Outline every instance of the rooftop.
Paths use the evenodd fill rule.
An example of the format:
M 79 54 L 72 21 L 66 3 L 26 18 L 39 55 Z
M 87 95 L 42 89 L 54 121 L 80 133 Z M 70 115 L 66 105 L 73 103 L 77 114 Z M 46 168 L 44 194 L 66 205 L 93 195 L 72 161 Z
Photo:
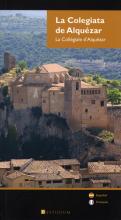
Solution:
M 60 176 L 60 178 L 73 178 L 78 179 L 79 177 L 79 175 L 77 174 L 75 174 L 65 170 L 65 169 L 60 166 L 62 165 L 56 162 L 58 161 L 51 160 L 49 161 L 33 161 L 22 171 L 25 173 L 33 175 L 37 174 L 40 175 L 44 174 L 48 175 L 52 175 L 53 176 L 54 174 L 54 178 L 56 176 Z M 63 164 L 69 164 L 69 160 L 68 163 L 65 159 L 65 161 L 61 163 Z M 61 162 L 61 160 L 59 161 Z
M 25 173 L 55 173 L 57 174 L 59 172 L 64 171 L 64 169 L 56 163 L 54 161 L 50 160 L 48 161 L 32 161 L 24 170 Z
M 46 180 L 44 181 L 49 180 L 62 180 L 63 179 L 60 175 L 54 174 L 48 174 L 44 173 L 46 174 L 38 174 L 34 175 L 36 181 L 37 180 L 41 180 L 39 181 Z
M 81 88 L 100 88 L 100 86 L 98 85 L 92 85 L 83 81 L 81 81 Z
M 51 87 L 47 90 L 50 91 L 58 91 L 62 88 L 61 87 L 57 87 L 53 86 L 55 87 Z
M 21 176 L 25 175 L 29 177 L 33 178 L 36 180 L 53 180 L 72 179 L 80 179 L 81 173 L 80 175 L 79 171 L 70 170 L 68 171 L 61 166 L 72 165 L 80 165 L 79 161 L 76 159 L 65 159 L 55 160 L 51 160 L 45 161 L 47 160 L 41 161 L 36 161 L 31 158 L 29 159 L 11 159 L 11 161 L 1 162 L 0 163 L 0 168 L 9 168 L 10 170 L 10 165 L 15 168 L 18 167 L 21 169 L 19 170 L 7 173 L 7 178 L 11 179 L 15 179 Z
M 0 162 L 0 169 L 9 169 L 10 167 L 10 162 L 8 161 L 3 161 L 5 162 Z
M 7 178 L 11 179 L 15 179 L 21 176 L 25 175 L 27 175 L 19 171 L 15 171 L 7 175 Z
M 101 173 L 121 173 L 121 164 L 116 163 L 115 161 L 115 164 L 113 160 L 113 162 L 108 161 L 110 162 L 106 163 L 108 162 L 89 162 L 88 165 L 88 169 L 89 173 L 98 173 L 96 174 Z
M 59 160 L 53 160 L 54 162 L 61 166 L 68 165 L 80 165 L 80 162 L 76 159 L 63 159 Z
M 68 72 L 68 69 L 63 67 L 64 66 L 62 66 L 58 64 L 55 63 L 51 64 L 45 64 L 40 67 L 46 71 L 46 72 L 50 73 L 51 72 L 55 73 L 64 72 Z
M 12 159 L 11 161 L 11 165 L 14 167 L 21 167 L 28 163 L 32 161 L 32 159 Z

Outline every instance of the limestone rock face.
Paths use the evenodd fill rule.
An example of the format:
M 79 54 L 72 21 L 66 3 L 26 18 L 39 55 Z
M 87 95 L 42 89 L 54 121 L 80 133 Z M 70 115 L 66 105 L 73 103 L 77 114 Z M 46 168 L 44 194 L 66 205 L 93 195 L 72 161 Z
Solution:
M 68 135 L 69 130 L 65 119 L 53 114 L 51 114 L 45 115 L 47 114 L 38 115 L 36 108 L 35 107 L 35 111 L 33 107 L 33 110 L 28 108 L 29 109 L 14 110 L 10 111 L 7 115 L 6 113 L 6 109 L 2 110 L 1 108 L 0 111 L 0 137 L 2 133 L 3 135 L 6 129 L 7 130 L 9 126 L 14 126 L 16 129 L 18 137 L 24 137 L 24 139 L 29 139 L 31 134 L 34 133 L 42 137 L 54 136 L 56 137 L 63 138 Z
M 0 137 L 2 136 L 6 137 L 9 127 L 13 127 L 15 128 L 17 133 L 17 137 L 20 142 L 20 146 L 25 143 L 30 140 L 33 134 L 38 136 L 42 139 L 45 139 L 50 137 L 62 139 L 60 140 L 67 140 L 69 151 L 69 157 L 72 158 L 76 158 L 80 161 L 81 165 L 81 166 L 85 167 L 87 165 L 88 161 L 111 160 L 119 160 L 121 157 L 121 147 L 117 145 L 110 143 L 106 143 L 102 140 L 98 138 L 95 136 L 90 136 L 87 131 L 87 133 L 83 131 L 72 133 L 67 124 L 65 119 L 53 114 L 42 114 L 39 108 L 16 110 L 7 111 L 5 107 L 4 109 L 0 109 Z
M 7 125 L 6 124 L 7 113 L 6 112 L 6 108 L 2 109 L 0 109 L 0 136 L 5 133 L 6 133 L 7 126 L 6 128 Z
M 88 162 L 91 161 L 103 161 L 108 160 L 106 161 L 115 160 L 120 160 L 121 156 L 121 147 L 112 143 L 108 143 L 95 136 L 92 136 L 82 132 L 78 132 L 74 134 L 73 134 L 70 139 L 70 157 L 72 158 L 76 158 L 79 160 L 82 167 L 86 167 Z

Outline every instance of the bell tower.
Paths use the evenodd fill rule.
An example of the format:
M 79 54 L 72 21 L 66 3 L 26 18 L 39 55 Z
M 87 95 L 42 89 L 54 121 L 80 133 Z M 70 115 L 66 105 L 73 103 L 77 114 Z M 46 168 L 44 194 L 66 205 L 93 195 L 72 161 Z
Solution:
M 77 131 L 81 129 L 81 81 L 79 79 L 70 77 L 72 78 L 70 78 L 66 79 L 65 82 L 64 99 L 64 109 L 65 117 L 69 126 L 73 131 Z

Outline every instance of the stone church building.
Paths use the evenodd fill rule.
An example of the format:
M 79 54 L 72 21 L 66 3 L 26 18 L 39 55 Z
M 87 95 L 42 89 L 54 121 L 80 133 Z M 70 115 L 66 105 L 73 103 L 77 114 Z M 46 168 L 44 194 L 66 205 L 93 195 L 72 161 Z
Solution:
M 105 86 L 101 86 L 97 85 L 93 86 L 84 82 L 78 77 L 69 76 L 68 69 L 61 66 L 57 64 L 46 64 L 30 71 L 26 72 L 19 76 L 11 83 L 10 88 L 10 93 L 12 102 L 15 109 L 23 109 L 30 108 L 36 106 L 41 106 L 43 113 L 52 113 L 62 117 L 66 118 L 69 125 L 72 130 L 77 131 L 84 128 L 89 127 L 96 127 L 107 128 L 107 99 L 106 90 Z

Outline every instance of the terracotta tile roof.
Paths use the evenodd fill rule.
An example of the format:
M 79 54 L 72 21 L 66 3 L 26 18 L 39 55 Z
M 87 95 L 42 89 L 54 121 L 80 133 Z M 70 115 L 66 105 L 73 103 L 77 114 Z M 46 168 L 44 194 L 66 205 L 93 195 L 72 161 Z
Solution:
M 67 171 L 58 173 L 59 174 L 55 173 L 47 173 L 33 174 L 29 174 L 29 175 L 25 173 L 19 171 L 15 171 L 11 173 L 6 176 L 9 179 L 14 179 L 18 178 L 22 176 L 28 177 L 34 179 L 36 181 L 41 181 L 45 180 L 44 181 L 50 180 L 54 181 L 52 180 L 62 180 L 66 178 L 69 179 L 67 178 L 75 179 L 79 179 L 80 177 L 80 175 L 71 174 Z
M 46 180 L 44 181 L 51 180 L 62 180 L 63 179 L 60 175 L 54 174 L 49 174 L 51 173 L 47 174 L 46 173 L 44 174 L 38 174 L 34 175 L 35 180 L 40 180 L 41 181 Z
M 78 171 L 68 171 L 63 168 L 62 165 L 72 165 L 70 164 L 77 165 L 75 164 L 79 165 L 79 161 L 75 159 L 66 159 L 58 160 L 40 161 L 35 161 L 31 159 L 13 159 L 9 162 L 0 162 L 0 167 L 3 168 L 10 168 L 10 164 L 14 166 L 12 167 L 19 167 L 22 169 L 19 171 L 14 171 L 11 173 L 6 173 L 6 177 L 10 179 L 15 179 L 21 176 L 27 176 L 35 179 L 36 180 L 60 180 L 68 178 L 73 179 L 79 179 L 81 175 L 80 175 Z
M 6 176 L 7 178 L 11 179 L 15 179 L 19 177 L 24 175 L 25 176 L 27 175 L 19 171 L 15 171 L 11 173 Z
M 22 171 L 25 173 L 32 175 L 38 174 L 40 175 L 45 174 L 43 175 L 48 174 L 51 175 L 49 174 L 56 176 L 54 175 L 58 176 L 57 175 L 61 177 L 62 178 L 78 178 L 77 175 L 77 174 L 72 173 L 68 171 L 67 171 L 54 161 L 33 161 Z
M 0 162 L 0 169 L 9 169 L 10 167 L 10 162 L 8 161 L 2 161 L 4 162 Z
M 62 67 L 64 66 L 62 66 L 58 64 L 55 63 L 51 64 L 46 64 L 42 65 L 41 69 L 42 68 L 45 68 L 43 69 L 47 72 L 51 72 L 56 73 L 59 72 L 57 73 L 62 72 L 67 72 L 68 70 L 69 69 Z
M 110 165 L 110 161 L 108 164 L 105 164 L 105 162 L 89 162 L 88 165 L 88 169 L 89 173 L 98 173 L 96 174 L 101 173 L 121 173 L 121 165 L 119 164 L 113 164 L 111 163 Z
M 52 84 L 52 86 L 47 90 L 50 91 L 59 91 L 60 89 L 60 92 L 63 88 L 64 90 L 64 83 L 59 83 L 57 84 Z
M 32 175 L 29 175 L 19 171 L 14 171 L 6 175 L 6 178 L 10 179 L 14 179 L 18 178 L 22 176 L 25 176 L 27 179 L 27 177 L 31 179 L 35 179 L 36 178 Z
M 54 87 L 56 86 L 49 88 L 48 91 L 60 91 L 61 89 L 61 87 Z
M 80 172 L 78 171 L 70 171 L 70 172 L 73 177 L 73 179 L 80 179 L 82 176 Z
M 58 173 L 58 171 L 62 171 L 63 169 L 63 168 L 52 161 L 51 160 L 49 161 L 32 161 L 24 170 L 24 172 L 29 173 Z
M 53 160 L 54 162 L 61 166 L 66 165 L 80 165 L 80 162 L 76 159 L 62 159 L 58 160 Z
M 73 179 L 78 179 L 77 175 L 75 175 L 68 171 L 65 171 L 64 169 L 60 172 L 60 176 L 64 179 L 68 178 Z
M 59 83 L 55 84 L 57 83 L 52 83 L 53 88 L 54 86 L 57 87 L 64 87 L 64 83 Z
M 100 88 L 102 87 L 98 85 L 92 85 L 83 81 L 81 81 L 81 88 L 97 88 L 95 89 Z
M 11 161 L 11 165 L 14 167 L 21 167 L 25 165 L 27 163 L 31 162 L 32 159 L 12 159 Z

